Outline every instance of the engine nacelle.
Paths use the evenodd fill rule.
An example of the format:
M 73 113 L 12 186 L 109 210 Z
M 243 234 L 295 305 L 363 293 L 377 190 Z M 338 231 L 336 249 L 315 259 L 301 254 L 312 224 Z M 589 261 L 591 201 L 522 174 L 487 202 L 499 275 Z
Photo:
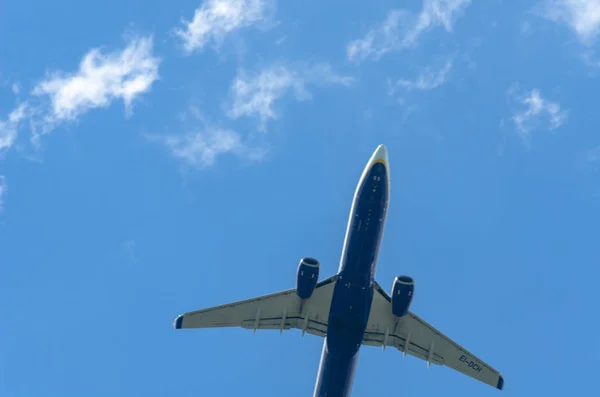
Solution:
M 394 316 L 401 317 L 407 314 L 414 295 L 414 288 L 415 284 L 413 279 L 408 276 L 399 276 L 395 278 L 392 289 L 392 311 Z
M 296 291 L 297 294 L 303 301 L 311 297 L 318 281 L 320 266 L 319 261 L 313 258 L 306 257 L 301 259 L 298 267 Z

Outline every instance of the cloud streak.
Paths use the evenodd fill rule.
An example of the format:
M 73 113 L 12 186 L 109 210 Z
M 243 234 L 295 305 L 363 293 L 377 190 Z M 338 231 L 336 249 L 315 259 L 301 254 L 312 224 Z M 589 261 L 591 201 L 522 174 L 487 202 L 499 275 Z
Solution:
M 126 253 L 133 262 L 136 262 L 136 241 L 132 239 L 131 239 L 124 241 L 121 245 L 121 249 Z
M 231 118 L 236 119 L 244 116 L 253 117 L 258 117 L 260 121 L 259 129 L 265 132 L 267 122 L 278 118 L 274 103 L 290 91 L 298 101 L 310 100 L 312 96 L 307 89 L 307 85 L 337 85 L 348 86 L 353 83 L 353 78 L 336 74 L 329 64 L 321 63 L 310 67 L 302 66 L 291 67 L 281 64 L 274 64 L 252 75 L 241 71 L 231 84 L 230 92 L 232 99 L 228 114 Z
M 421 36 L 426 32 L 441 25 L 448 32 L 452 31 L 454 21 L 461 12 L 469 5 L 471 0 L 424 0 L 421 12 L 415 16 L 404 10 L 392 10 L 383 22 L 372 27 L 367 33 L 364 38 L 351 41 L 347 46 L 346 51 L 347 57 L 350 61 L 359 62 L 369 59 L 377 60 L 388 52 L 402 49 L 416 45 Z
M 588 162 L 597 166 L 600 162 L 600 145 L 598 145 L 598 146 L 588 152 L 586 157 Z
M 448 60 L 440 69 L 436 70 L 430 67 L 425 68 L 415 80 L 410 80 L 400 79 L 396 81 L 391 90 L 390 94 L 394 94 L 397 88 L 402 88 L 408 91 L 416 90 L 423 91 L 428 91 L 436 88 L 442 85 L 446 82 L 452 66 L 452 61 Z
M 6 185 L 6 181 L 4 176 L 2 175 L 0 175 L 0 212 L 2 212 L 4 208 L 4 197 L 6 193 L 7 190 Z
M 249 27 L 267 21 L 271 4 L 270 0 L 206 0 L 201 6 L 197 8 L 191 21 L 183 21 L 184 27 L 175 29 L 173 33 L 182 41 L 184 50 L 188 54 L 202 50 L 211 41 L 215 46 L 219 46 L 227 35 L 236 30 Z
M 8 116 L 8 120 L 4 121 L 0 120 L 0 155 L 1 155 L 10 149 L 16 141 L 20 126 L 26 118 L 27 105 L 26 103 L 22 103 L 15 108 Z

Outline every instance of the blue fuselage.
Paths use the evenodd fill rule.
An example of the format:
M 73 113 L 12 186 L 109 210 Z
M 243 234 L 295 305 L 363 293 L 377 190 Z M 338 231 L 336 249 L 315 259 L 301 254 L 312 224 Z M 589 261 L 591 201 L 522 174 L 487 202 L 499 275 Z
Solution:
M 389 198 L 389 178 L 387 166 L 383 161 L 377 160 L 367 166 L 357 188 L 350 215 L 339 270 L 340 277 L 336 284 L 332 299 L 328 323 L 327 335 L 324 341 L 321 360 L 314 393 L 314 397 L 334 397 L 349 396 L 351 390 L 360 348 L 369 317 L 373 293 L 373 286 L 380 244 L 382 239 Z

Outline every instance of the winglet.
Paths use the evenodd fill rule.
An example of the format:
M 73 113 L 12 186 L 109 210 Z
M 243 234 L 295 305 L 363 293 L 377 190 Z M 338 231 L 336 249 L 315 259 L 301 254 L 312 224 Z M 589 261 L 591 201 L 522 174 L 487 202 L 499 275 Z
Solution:
M 503 379 L 502 375 L 499 375 L 499 377 L 497 385 L 497 389 L 502 390 L 503 390 L 504 383 L 504 379 Z
M 174 323 L 175 330 L 176 329 L 181 329 L 182 327 L 183 317 L 184 317 L 183 315 L 179 315 L 176 319 Z

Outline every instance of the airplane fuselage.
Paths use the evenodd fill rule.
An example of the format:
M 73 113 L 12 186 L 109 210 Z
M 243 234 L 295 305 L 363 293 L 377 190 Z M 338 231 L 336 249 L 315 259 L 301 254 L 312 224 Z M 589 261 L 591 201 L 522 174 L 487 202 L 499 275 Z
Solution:
M 386 218 L 390 191 L 386 148 L 382 144 L 376 150 L 363 172 L 354 196 L 349 219 L 338 273 L 340 277 L 335 287 L 330 308 L 327 335 L 324 341 L 321 360 L 314 392 L 314 397 L 327 397 L 350 396 L 360 347 L 369 317 L 373 294 L 373 286 L 381 242 Z

